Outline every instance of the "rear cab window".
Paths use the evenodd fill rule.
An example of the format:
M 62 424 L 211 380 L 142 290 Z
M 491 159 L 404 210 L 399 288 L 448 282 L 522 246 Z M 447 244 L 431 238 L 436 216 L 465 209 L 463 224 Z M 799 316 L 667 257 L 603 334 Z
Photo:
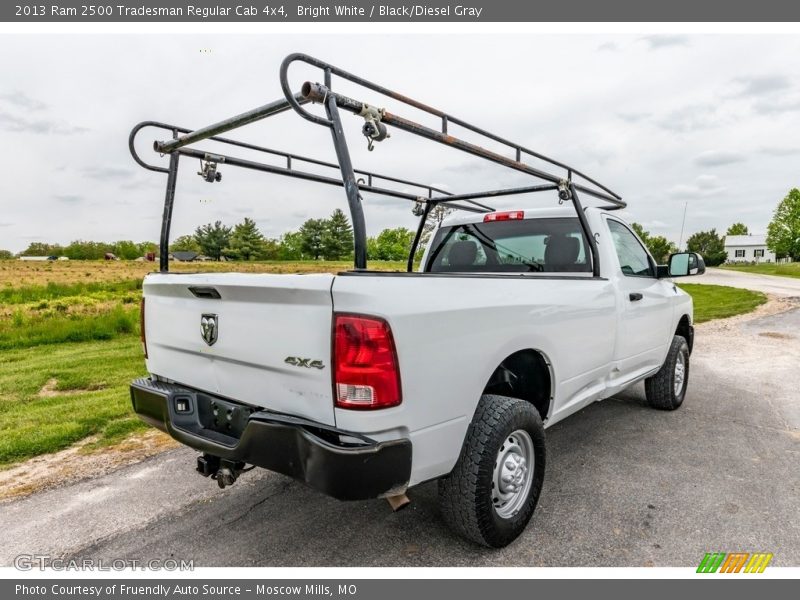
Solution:
M 459 224 L 440 228 L 432 240 L 424 272 L 511 273 L 592 273 L 592 266 L 586 250 L 587 244 L 577 217 L 557 217 Z

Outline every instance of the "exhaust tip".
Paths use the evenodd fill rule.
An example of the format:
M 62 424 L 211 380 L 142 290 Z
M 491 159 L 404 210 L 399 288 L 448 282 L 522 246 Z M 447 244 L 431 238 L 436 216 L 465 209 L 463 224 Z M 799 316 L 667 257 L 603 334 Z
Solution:
M 412 502 L 405 493 L 401 494 L 385 497 L 390 506 L 393 512 L 397 512 L 408 506 Z

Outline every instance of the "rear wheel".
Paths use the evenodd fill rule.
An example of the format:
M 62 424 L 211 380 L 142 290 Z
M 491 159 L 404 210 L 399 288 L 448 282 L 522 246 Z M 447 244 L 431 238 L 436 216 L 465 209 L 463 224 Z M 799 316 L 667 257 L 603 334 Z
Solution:
M 538 411 L 528 402 L 519 399 L 485 394 L 481 399 L 472 422 L 469 427 L 461 454 L 452 472 L 446 477 L 439 480 L 439 498 L 442 515 L 449 526 L 464 537 L 480 544 L 499 548 L 507 545 L 522 533 L 534 512 L 541 491 L 545 469 L 545 441 L 543 425 Z
M 687 390 L 689 371 L 689 349 L 686 340 L 681 336 L 675 335 L 673 339 L 667 356 L 660 370 L 652 377 L 645 380 L 645 391 L 647 400 L 652 407 L 663 410 L 674 410 L 681 406 Z

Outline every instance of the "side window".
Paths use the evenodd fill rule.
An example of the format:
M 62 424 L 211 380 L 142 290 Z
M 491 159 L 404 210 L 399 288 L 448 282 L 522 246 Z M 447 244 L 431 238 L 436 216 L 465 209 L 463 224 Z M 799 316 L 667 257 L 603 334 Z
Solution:
M 647 253 L 633 233 L 621 223 L 608 218 L 607 222 L 619 261 L 622 273 L 627 276 L 654 277 L 653 269 Z

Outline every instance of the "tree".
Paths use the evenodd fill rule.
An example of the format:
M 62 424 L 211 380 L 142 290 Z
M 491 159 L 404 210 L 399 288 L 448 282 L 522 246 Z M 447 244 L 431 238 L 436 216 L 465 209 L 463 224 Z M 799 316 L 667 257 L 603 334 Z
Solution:
M 665 236 L 651 236 L 647 242 L 647 247 L 657 264 L 666 264 L 670 254 L 674 253 L 678 251 L 676 244 L 670 241 Z
M 631 227 L 638 236 L 646 245 L 648 240 L 650 236 L 649 232 L 645 230 L 641 224 L 634 222 L 631 223 Z
M 741 235 L 748 235 L 749 233 L 748 227 L 744 223 L 738 222 L 731 225 L 726 232 L 726 236 Z
M 288 232 L 281 236 L 278 242 L 278 254 L 277 258 L 280 260 L 301 260 L 304 258 L 303 251 L 303 240 L 301 232 Z
M 633 222 L 631 227 L 641 239 L 655 260 L 657 264 L 665 264 L 670 254 L 677 252 L 677 246 L 672 242 L 663 236 L 652 236 L 649 232 L 645 230 L 641 224 Z
M 22 256 L 58 256 L 63 254 L 64 249 L 61 245 L 55 244 L 50 244 L 42 242 L 31 242 L 28 247 L 19 254 Z
M 196 229 L 194 238 L 203 253 L 207 256 L 218 261 L 223 255 L 223 250 L 229 245 L 232 232 L 232 228 L 227 226 L 222 225 L 221 220 L 214 223 L 205 225 Z
M 123 241 L 118 241 L 111 245 L 112 251 L 118 258 L 126 260 L 133 260 L 141 256 L 139 245 L 132 241 L 127 240 Z
M 245 217 L 243 221 L 235 226 L 230 238 L 228 246 L 224 250 L 224 254 L 234 259 L 250 261 L 264 258 L 266 251 L 266 240 L 262 234 L 258 229 L 256 224 L 252 219 Z
M 7 250 L 1 249 L 0 250 L 0 260 L 5 260 L 12 259 L 14 256 L 12 252 Z
M 347 217 L 342 210 L 336 208 L 329 218 L 324 223 L 324 229 L 321 241 L 323 257 L 327 260 L 338 260 L 346 258 L 352 254 L 354 245 L 353 230 Z
M 177 238 L 170 244 L 169 249 L 171 252 L 180 251 L 188 251 L 195 252 L 199 254 L 202 250 L 194 235 L 185 235 Z
M 143 257 L 149 253 L 157 254 L 159 247 L 155 242 L 146 241 L 138 243 L 139 255 Z
M 103 259 L 106 253 L 114 253 L 113 245 L 108 243 L 80 240 L 75 240 L 63 249 L 63 255 L 73 260 L 96 260 Z
M 721 264 L 726 260 L 727 256 L 724 246 L 724 240 L 717 234 L 715 229 L 708 231 L 702 231 L 694 234 L 687 239 L 687 249 L 692 252 L 696 252 L 702 256 L 706 264 L 710 266 L 715 266 Z
M 308 219 L 301 227 L 298 233 L 301 237 L 301 250 L 304 257 L 319 260 L 323 254 L 323 237 L 326 228 L 324 219 Z
M 367 243 L 368 257 L 373 260 L 402 260 L 407 259 L 415 233 L 403 227 L 399 227 L 392 229 L 385 229 L 375 238 L 369 238 Z
M 768 248 L 774 252 L 778 258 L 789 257 L 794 261 L 800 260 L 800 192 L 799 188 L 793 188 L 779 204 L 775 210 L 772 220 L 768 226 L 767 241 Z
M 261 259 L 266 260 L 279 260 L 280 258 L 281 245 L 279 239 L 269 238 L 265 238 Z

